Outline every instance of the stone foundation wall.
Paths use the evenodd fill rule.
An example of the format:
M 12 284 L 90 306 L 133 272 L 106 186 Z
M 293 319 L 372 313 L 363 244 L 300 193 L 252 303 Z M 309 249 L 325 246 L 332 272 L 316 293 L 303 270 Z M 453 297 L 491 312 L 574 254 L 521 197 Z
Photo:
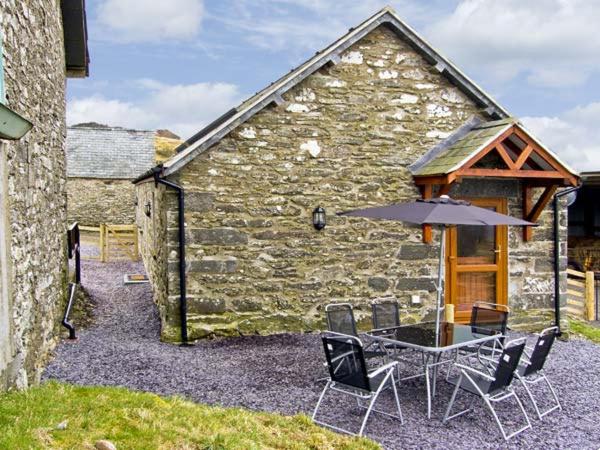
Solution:
M 395 297 L 401 305 L 403 322 L 433 319 L 439 233 L 434 232 L 433 245 L 423 244 L 421 228 L 394 222 L 338 217 L 335 213 L 366 206 L 413 200 L 420 196 L 407 167 L 473 115 L 480 115 L 476 106 L 394 34 L 382 26 L 343 53 L 340 64 L 324 67 L 284 95 L 284 104 L 268 106 L 172 177 L 186 192 L 186 249 L 190 339 L 212 336 L 323 329 L 323 305 L 341 300 L 355 305 L 359 327 L 370 328 L 370 302 L 377 297 Z M 178 333 L 177 210 L 174 202 L 167 202 L 167 296 L 155 285 L 155 296 L 171 320 L 163 322 L 162 339 L 178 341 Z M 510 295 L 520 308 L 545 307 L 548 285 L 538 286 L 535 280 L 545 277 L 543 256 L 538 267 L 514 268 Z M 518 214 L 520 189 L 515 185 L 506 187 L 485 183 L 476 186 L 476 195 L 503 195 L 511 197 L 511 213 Z M 536 242 L 522 248 L 517 236 L 510 235 L 516 264 L 520 253 L 549 255 L 547 245 L 538 229 Z M 328 225 L 320 232 L 312 227 L 311 214 L 318 205 L 326 209 Z M 422 305 L 416 308 L 410 304 L 412 294 L 421 296 Z M 470 194 L 465 183 L 458 195 Z
M 34 123 L 34 128 L 20 141 L 6 144 L 0 151 L 4 152 L 1 179 L 7 189 L 0 191 L 8 195 L 0 201 L 7 230 L 3 240 L 11 263 L 2 267 L 7 271 L 8 286 L 2 286 L 2 295 L 8 296 L 10 335 L 6 360 L 0 353 L 0 389 L 14 387 L 22 388 L 39 381 L 42 369 L 57 338 L 61 312 L 66 296 L 66 226 L 65 123 L 65 70 L 63 36 L 59 3 L 55 0 L 37 0 L 33 1 L 4 1 L 0 3 L 0 28 L 2 32 L 7 106 Z
M 92 226 L 97 226 L 102 223 L 113 224 L 133 224 L 135 220 L 135 188 L 130 180 L 112 179 L 68 178 L 67 183 L 67 190 L 68 198 L 67 202 L 69 223 L 76 221 L 83 225 Z

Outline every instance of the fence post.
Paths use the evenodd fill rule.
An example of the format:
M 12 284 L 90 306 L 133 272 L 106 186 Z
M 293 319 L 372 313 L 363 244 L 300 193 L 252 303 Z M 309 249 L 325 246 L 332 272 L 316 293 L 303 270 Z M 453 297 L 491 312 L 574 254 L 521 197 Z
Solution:
M 101 223 L 99 227 L 100 229 L 99 237 L 100 255 L 100 261 L 102 262 L 106 262 L 106 252 L 105 248 L 106 246 L 105 237 L 105 233 L 106 229 L 105 224 Z
M 139 251 L 138 230 L 137 225 L 133 224 L 133 239 L 134 251 L 133 255 L 134 261 L 138 261 L 139 259 Z
M 585 303 L 586 319 L 590 321 L 595 320 L 595 291 L 594 284 L 595 286 L 594 271 L 586 271 L 585 292 Z

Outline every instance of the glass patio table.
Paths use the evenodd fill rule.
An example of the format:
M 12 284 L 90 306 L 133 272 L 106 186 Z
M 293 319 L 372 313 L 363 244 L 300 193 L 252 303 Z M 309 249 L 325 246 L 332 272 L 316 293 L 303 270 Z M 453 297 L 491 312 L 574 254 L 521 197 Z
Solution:
M 453 362 L 455 358 L 439 361 L 444 353 L 453 352 L 457 357 L 460 348 L 479 346 L 483 344 L 498 341 L 503 335 L 494 330 L 455 323 L 441 322 L 439 334 L 436 339 L 436 329 L 435 322 L 425 322 L 415 324 L 403 325 L 396 327 L 372 330 L 367 335 L 387 348 L 394 347 L 409 348 L 422 353 L 423 359 L 424 373 L 402 378 L 406 379 L 424 376 L 426 380 L 427 396 L 427 414 L 430 419 L 432 398 L 435 394 L 435 387 L 438 368 L 441 364 L 445 364 Z

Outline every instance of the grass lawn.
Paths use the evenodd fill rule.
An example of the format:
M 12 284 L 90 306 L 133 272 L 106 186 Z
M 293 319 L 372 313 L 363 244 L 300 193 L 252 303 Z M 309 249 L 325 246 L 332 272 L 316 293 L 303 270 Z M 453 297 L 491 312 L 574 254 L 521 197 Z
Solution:
M 0 393 L 0 448 L 14 449 L 29 448 L 50 448 L 54 449 L 91 448 L 97 440 L 104 439 L 110 440 L 120 449 L 347 449 L 379 449 L 378 445 L 366 439 L 358 439 L 340 435 L 312 424 L 309 418 L 301 415 L 289 417 L 273 414 L 252 412 L 247 410 L 215 407 L 197 404 L 176 397 L 166 398 L 151 394 L 135 392 L 121 388 L 97 387 L 83 387 L 50 382 L 23 392 Z M 66 429 L 57 429 L 57 425 L 66 421 Z
M 581 321 L 569 320 L 569 331 L 582 336 L 596 343 L 600 343 L 600 328 L 595 327 Z

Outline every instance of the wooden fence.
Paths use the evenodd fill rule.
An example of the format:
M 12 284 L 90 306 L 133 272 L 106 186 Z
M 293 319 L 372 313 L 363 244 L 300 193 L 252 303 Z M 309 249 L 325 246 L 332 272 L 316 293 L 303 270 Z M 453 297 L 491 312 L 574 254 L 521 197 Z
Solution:
M 111 260 L 128 260 L 137 261 L 139 258 L 138 230 L 136 225 L 123 225 L 101 224 L 97 227 L 80 226 L 81 236 L 81 240 L 83 244 L 97 250 L 87 251 L 82 257 L 85 259 L 99 260 L 103 262 Z
M 566 310 L 567 314 L 586 320 L 595 320 L 595 287 L 594 272 L 590 271 L 585 272 L 581 272 L 568 268 L 567 273 L 568 278 L 567 283 L 567 303 Z

